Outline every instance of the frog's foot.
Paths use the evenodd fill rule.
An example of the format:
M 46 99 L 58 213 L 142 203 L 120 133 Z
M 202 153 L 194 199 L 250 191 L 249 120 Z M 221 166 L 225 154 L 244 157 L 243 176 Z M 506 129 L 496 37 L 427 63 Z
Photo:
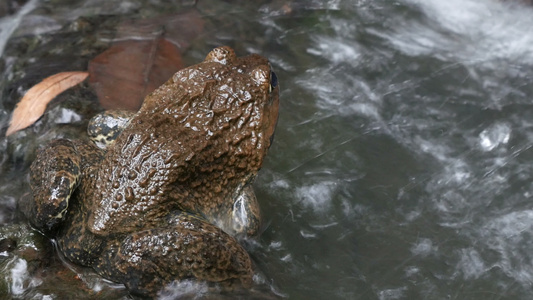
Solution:
M 74 145 L 71 141 L 63 139 L 58 139 L 51 142 L 46 146 L 40 149 L 35 160 L 31 165 L 30 178 L 32 188 L 33 198 L 30 202 L 30 211 L 28 215 L 32 224 L 38 229 L 46 232 L 51 230 L 62 221 L 67 210 L 70 197 L 72 193 L 79 183 L 81 158 L 78 154 Z
M 95 143 L 99 147 L 103 149 L 112 144 L 118 136 L 129 123 L 132 116 L 135 115 L 135 112 L 123 110 L 110 110 L 99 113 L 89 120 L 87 131 L 89 136 Z
M 252 187 L 249 183 L 243 186 L 245 187 L 240 187 L 234 195 L 232 195 L 232 199 L 235 199 L 232 206 L 226 207 L 218 208 L 213 212 L 203 215 L 207 220 L 223 230 L 227 233 L 235 237 L 249 236 L 254 236 L 258 234 L 261 224 L 261 217 L 259 205 Z
M 246 251 L 240 246 L 236 240 L 215 226 L 200 219 L 186 214 L 180 214 L 172 219 L 168 226 L 139 232 L 129 235 L 123 240 L 109 247 L 105 254 L 93 266 L 95 270 L 103 276 L 115 281 L 124 283 L 132 294 L 149 295 L 153 296 L 165 286 L 175 280 L 195 278 L 201 281 L 213 282 L 231 286 L 236 285 L 247 287 L 251 285 L 253 272 L 250 258 Z
M 236 199 L 233 206 L 231 222 L 232 235 L 240 235 L 253 236 L 257 234 L 261 225 L 261 217 L 259 205 L 252 187 L 251 185 L 246 185 L 243 189 L 241 193 Z

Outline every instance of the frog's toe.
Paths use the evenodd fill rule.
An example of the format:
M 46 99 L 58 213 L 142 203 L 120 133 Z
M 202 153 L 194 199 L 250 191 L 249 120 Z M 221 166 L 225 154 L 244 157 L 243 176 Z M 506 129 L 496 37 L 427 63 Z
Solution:
M 32 187 L 33 199 L 30 205 L 29 219 L 38 230 L 48 231 L 52 230 L 56 225 L 62 221 L 67 210 L 70 196 L 79 183 L 80 169 L 80 158 L 72 142 L 64 139 L 58 139 L 51 142 L 45 147 L 40 149 L 35 160 L 31 166 L 30 177 L 30 182 Z
M 124 283 L 133 294 L 149 295 L 153 296 L 165 286 L 176 280 L 195 278 L 202 281 L 219 283 L 223 286 L 240 286 L 247 287 L 251 285 L 253 273 L 251 259 L 245 250 L 238 243 L 235 239 L 215 226 L 201 219 L 185 214 L 181 214 L 171 220 L 168 226 L 139 232 L 127 236 L 120 245 L 112 245 L 103 257 L 94 266 L 95 270 L 103 276 L 115 281 Z

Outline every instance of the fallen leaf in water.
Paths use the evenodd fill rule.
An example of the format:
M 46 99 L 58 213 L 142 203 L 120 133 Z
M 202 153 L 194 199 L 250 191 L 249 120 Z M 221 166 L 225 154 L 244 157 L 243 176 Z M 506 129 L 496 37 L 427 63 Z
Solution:
M 141 41 L 133 40 L 118 42 L 92 60 L 89 64 L 88 70 L 91 75 L 88 81 L 97 94 L 101 105 L 106 109 L 117 109 L 138 110 L 145 96 L 167 80 L 178 70 L 183 67 L 180 53 L 178 48 L 163 38 Z
M 86 79 L 89 74 L 86 72 L 80 72 L 61 72 L 46 78 L 28 90 L 16 107 L 14 111 L 11 119 L 9 128 L 7 129 L 6 136 L 8 136 L 31 125 L 42 116 L 48 103 L 52 100 L 59 94 Z
M 185 13 L 141 20 L 129 20 L 118 25 L 115 40 L 111 47 L 90 61 L 88 69 L 90 76 L 89 83 L 96 93 L 102 106 L 107 109 L 125 109 L 135 111 L 139 109 L 145 96 L 169 79 L 175 72 L 184 67 L 181 58 L 181 54 L 189 45 L 191 40 L 200 35 L 203 29 L 204 22 L 198 12 L 192 11 Z

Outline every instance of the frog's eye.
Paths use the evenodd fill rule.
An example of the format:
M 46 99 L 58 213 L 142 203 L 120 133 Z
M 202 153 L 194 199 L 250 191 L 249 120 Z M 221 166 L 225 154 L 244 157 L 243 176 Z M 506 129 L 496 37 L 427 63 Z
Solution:
M 273 92 L 271 91 L 277 86 L 278 82 L 278 80 L 276 74 L 273 72 L 271 72 L 270 81 L 269 92 Z

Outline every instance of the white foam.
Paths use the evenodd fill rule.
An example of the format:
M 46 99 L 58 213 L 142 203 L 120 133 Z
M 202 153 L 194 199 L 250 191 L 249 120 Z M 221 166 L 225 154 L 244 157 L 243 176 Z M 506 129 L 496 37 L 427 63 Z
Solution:
M 405 271 L 405 276 L 409 278 L 410 277 L 412 277 L 418 274 L 419 274 L 420 270 L 418 267 L 413 266 L 409 266 L 405 268 L 404 273 Z
M 366 81 L 351 75 L 360 66 L 364 53 L 356 37 L 357 29 L 352 20 L 343 19 L 327 16 L 322 18 L 322 22 L 329 23 L 335 34 L 312 34 L 311 39 L 314 43 L 306 49 L 307 52 L 321 60 L 326 59 L 329 63 L 325 70 L 324 65 L 310 68 L 302 79 L 296 82 L 307 90 L 311 91 L 316 95 L 317 107 L 323 111 L 344 115 L 359 115 L 371 118 L 375 120 L 380 120 L 380 112 L 382 104 L 382 97 L 371 88 Z
M 28 275 L 27 264 L 26 260 L 18 258 L 14 263 L 14 265 L 11 269 L 11 293 L 14 295 L 22 295 L 27 288 L 26 284 L 28 279 Z
M 482 274 L 486 272 L 487 268 L 483 260 L 480 255 L 475 249 L 470 248 L 468 249 L 464 249 L 460 250 L 460 258 L 458 263 L 455 269 L 461 271 L 465 279 L 474 279 L 479 278 Z
M 430 0 L 408 0 L 405 2 L 410 2 L 416 4 L 422 8 L 428 17 L 438 22 L 443 27 L 451 31 L 459 33 L 467 32 L 472 29 L 472 24 L 479 24 L 485 22 L 486 19 L 494 16 L 488 6 L 490 1 L 453 0 L 442 1 Z
M 275 180 L 270 183 L 270 187 L 276 189 L 288 189 L 290 186 L 289 182 L 285 179 L 277 179 L 279 180 Z
M 412 254 L 424 257 L 429 255 L 434 252 L 438 249 L 436 246 L 434 246 L 431 240 L 426 238 L 422 238 L 417 241 L 417 243 L 412 246 L 411 249 Z
M 493 262 L 494 266 L 499 268 L 510 277 L 520 282 L 525 285 L 530 286 L 533 284 L 533 242 L 531 239 L 531 232 L 533 232 L 533 210 L 522 210 L 524 211 L 511 212 L 490 220 L 480 230 L 480 240 L 490 249 L 498 254 L 498 259 Z
M 269 249 L 276 250 L 280 250 L 282 247 L 282 242 L 280 241 L 272 241 L 269 246 Z
M 353 77 L 341 70 L 325 70 L 322 68 L 315 68 L 307 71 L 303 79 L 296 81 L 305 89 L 311 91 L 316 95 L 316 105 L 321 111 L 343 115 L 359 115 L 368 117 L 374 120 L 381 120 L 380 114 L 382 105 L 382 100 L 381 95 L 377 94 L 366 82 L 357 78 Z
M 324 58 L 328 59 L 333 65 L 340 64 L 349 64 L 356 67 L 359 63 L 360 53 L 358 50 L 358 46 L 355 42 L 351 42 L 344 40 L 340 40 L 336 37 L 331 37 L 319 36 L 314 38 L 315 42 L 314 47 L 306 49 L 308 53 Z M 350 30 L 349 28 L 346 30 Z
M 288 262 L 292 262 L 293 258 L 292 260 L 292 255 L 290 254 L 288 254 L 280 258 L 281 261 L 288 263 Z
M 0 19 L 0 57 L 2 56 L 5 46 L 7 42 L 13 33 L 19 25 L 23 17 L 37 7 L 38 0 L 29 0 L 15 15 L 5 17 Z
M 304 186 L 297 188 L 295 193 L 297 198 L 301 201 L 303 205 L 310 208 L 316 212 L 324 212 L 330 209 L 331 204 L 334 193 L 337 187 L 337 182 L 325 181 L 321 182 Z
M 308 239 L 314 239 L 318 236 L 316 234 L 307 230 L 302 229 L 301 231 L 300 229 L 300 234 L 303 238 Z
M 57 124 L 64 124 L 77 122 L 81 120 L 82 116 L 80 115 L 75 111 L 71 109 L 65 108 L 60 108 L 59 111 L 55 117 L 53 121 Z
M 451 267 L 437 272 L 438 279 L 452 280 L 469 288 L 477 280 L 499 281 L 500 269 L 515 283 L 514 279 L 529 288 L 533 283 L 533 244 L 530 234 L 533 230 L 533 211 L 505 212 L 519 202 L 518 211 L 528 206 L 526 197 L 533 194 L 533 185 L 529 185 L 533 167 L 524 162 L 529 155 L 516 159 L 521 152 L 530 149 L 533 140 L 528 109 L 511 105 L 517 102 L 528 104 L 531 97 L 527 94 L 533 56 L 532 8 L 526 8 L 522 11 L 495 1 L 459 0 L 403 0 L 410 8 L 421 12 L 424 17 L 408 19 L 409 14 L 391 14 L 382 26 L 356 28 L 359 19 L 351 25 L 326 19 L 334 33 L 328 35 L 311 32 L 312 45 L 307 48 L 307 54 L 326 60 L 328 64 L 314 65 L 296 82 L 312 95 L 318 113 L 352 120 L 360 117 L 369 128 L 378 122 L 380 133 L 387 134 L 414 156 L 425 173 L 409 184 L 400 200 L 419 201 L 412 211 L 405 210 L 405 226 L 416 226 L 412 230 L 435 234 L 436 238 L 420 238 L 407 247 L 414 265 L 404 272 L 414 280 L 424 279 L 434 295 L 439 286 L 426 276 L 432 262 L 445 262 Z M 294 192 L 304 207 L 316 212 L 330 212 L 337 189 L 344 191 L 343 181 L 336 187 L 331 176 L 322 183 L 316 183 L 310 179 Z M 376 217 L 373 211 L 354 204 L 360 201 L 355 197 L 339 204 L 345 217 L 355 219 L 363 214 L 366 223 Z M 358 37 L 368 34 L 384 38 L 385 47 L 376 47 L 376 53 L 369 53 Z M 376 291 L 381 299 L 406 298 L 402 287 L 380 286 Z M 417 227 L 428 216 L 428 229 Z M 386 56 L 388 50 L 398 57 L 397 62 Z M 411 207 L 398 202 L 398 212 Z M 301 231 L 303 238 L 315 238 L 307 232 Z M 396 67 L 395 63 L 402 64 L 408 74 Z M 385 59 L 384 63 L 371 65 L 381 57 Z M 380 78 L 375 79 L 369 69 L 379 74 Z M 414 194 L 408 189 L 415 186 Z
M 183 280 L 179 281 L 175 281 L 167 285 L 158 295 L 158 300 L 168 300 L 175 299 L 188 298 L 193 297 L 194 299 L 201 298 L 206 294 L 209 290 L 207 283 L 199 281 L 193 280 Z
M 401 287 L 399 288 L 382 290 L 378 292 L 378 296 L 380 300 L 388 300 L 405 299 L 405 293 L 407 289 L 406 287 Z
M 401 51 L 408 55 L 436 55 L 445 60 L 452 60 L 467 63 L 489 62 L 494 60 L 505 59 L 533 63 L 533 54 L 530 50 L 530 46 L 533 42 L 533 35 L 530 30 L 533 25 L 533 21 L 530 10 L 506 6 L 497 1 L 457 0 L 404 0 L 406 2 L 420 7 L 427 17 L 426 21 L 412 20 L 398 25 L 392 34 L 377 33 L 386 38 Z
M 490 126 L 484 130 L 479 134 L 479 139 L 480 139 L 479 143 L 483 151 L 491 151 L 500 145 L 508 143 L 511 135 L 511 129 L 509 125 L 505 123 L 495 123 Z

